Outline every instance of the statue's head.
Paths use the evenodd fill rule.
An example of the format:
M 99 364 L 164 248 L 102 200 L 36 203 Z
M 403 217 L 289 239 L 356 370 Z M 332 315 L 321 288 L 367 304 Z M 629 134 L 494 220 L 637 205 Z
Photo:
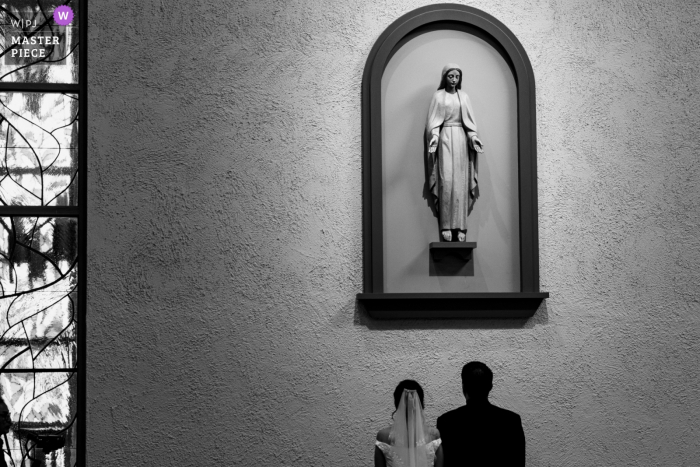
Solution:
M 461 67 L 455 63 L 449 63 L 442 69 L 442 75 L 440 85 L 438 90 L 445 89 L 447 86 L 448 74 L 451 78 L 456 76 L 458 80 L 455 89 L 461 89 L 462 79 L 462 74 Z

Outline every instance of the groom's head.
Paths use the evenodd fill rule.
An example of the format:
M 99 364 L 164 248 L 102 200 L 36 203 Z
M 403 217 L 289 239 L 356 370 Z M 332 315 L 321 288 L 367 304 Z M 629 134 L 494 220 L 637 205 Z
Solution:
M 483 399 L 487 398 L 490 391 L 492 389 L 493 375 L 492 371 L 483 363 L 474 361 L 464 365 L 461 373 L 463 393 L 470 399 Z

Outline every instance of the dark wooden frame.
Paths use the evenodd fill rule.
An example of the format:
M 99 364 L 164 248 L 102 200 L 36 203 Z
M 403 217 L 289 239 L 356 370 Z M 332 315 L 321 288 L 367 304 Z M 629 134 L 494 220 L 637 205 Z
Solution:
M 390 25 L 379 37 L 370 53 L 365 66 L 362 87 L 363 191 L 363 264 L 364 270 L 363 293 L 357 294 L 358 301 L 372 317 L 382 319 L 411 318 L 525 318 L 533 315 L 548 293 L 539 291 L 539 256 L 537 222 L 536 111 L 534 74 L 525 50 L 512 32 L 498 20 L 484 12 L 471 7 L 454 4 L 438 4 L 420 8 L 403 16 Z M 520 269 L 520 293 L 384 293 L 382 178 L 381 80 L 385 69 L 393 54 L 411 39 L 423 33 L 443 29 L 464 31 L 484 39 L 504 57 L 514 75 L 517 91 Z

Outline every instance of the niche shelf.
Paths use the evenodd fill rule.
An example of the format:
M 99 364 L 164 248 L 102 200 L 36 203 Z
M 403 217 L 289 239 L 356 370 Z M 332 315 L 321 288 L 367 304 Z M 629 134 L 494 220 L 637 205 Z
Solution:
M 504 293 L 363 293 L 357 294 L 357 300 L 371 317 L 377 319 L 523 319 L 533 316 L 544 299 L 550 297 L 548 292 L 524 292 Z

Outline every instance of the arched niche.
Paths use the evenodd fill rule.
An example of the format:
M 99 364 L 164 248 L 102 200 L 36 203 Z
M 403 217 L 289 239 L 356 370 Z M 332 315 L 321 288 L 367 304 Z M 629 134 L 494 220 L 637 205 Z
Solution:
M 423 7 L 406 14 L 390 25 L 379 37 L 370 53 L 364 70 L 362 94 L 364 269 L 364 291 L 356 297 L 371 316 L 377 318 L 519 318 L 532 316 L 548 293 L 539 292 L 536 167 L 535 88 L 533 71 L 524 49 L 515 36 L 495 18 L 477 9 L 462 5 L 441 4 Z M 503 73 L 504 82 L 512 81 L 512 98 L 506 118 L 512 124 L 505 131 L 511 139 L 512 169 L 511 182 L 507 187 L 515 198 L 509 201 L 514 224 L 512 228 L 501 228 L 500 233 L 507 232 L 513 257 L 509 265 L 497 267 L 512 267 L 512 271 L 496 270 L 492 275 L 497 278 L 512 273 L 510 279 L 495 286 L 496 291 L 489 290 L 488 278 L 480 280 L 486 290 L 478 290 L 475 279 L 461 291 L 457 281 L 445 277 L 440 283 L 426 271 L 425 291 L 420 285 L 408 284 L 398 292 L 394 290 L 401 281 L 391 269 L 392 258 L 403 255 L 392 244 L 388 246 L 386 226 L 395 210 L 393 205 L 387 210 L 387 186 L 399 183 L 395 178 L 387 179 L 387 172 L 394 169 L 384 132 L 393 131 L 383 121 L 386 117 L 383 107 L 387 91 L 383 78 L 394 71 L 392 58 L 419 49 L 418 44 L 432 40 L 459 40 L 465 38 L 465 49 L 473 45 L 475 53 L 484 52 L 504 64 L 497 73 Z M 418 102 L 410 112 L 424 119 L 427 108 L 426 103 Z M 495 264 L 499 245 L 493 244 L 491 253 L 484 249 L 485 265 L 491 259 Z M 424 201 L 421 215 L 429 208 Z M 392 229 L 401 232 L 406 230 L 393 225 Z M 428 101 L 434 88 L 425 97 Z M 480 110 L 474 108 L 478 119 Z M 491 283 L 501 283 L 492 278 Z

